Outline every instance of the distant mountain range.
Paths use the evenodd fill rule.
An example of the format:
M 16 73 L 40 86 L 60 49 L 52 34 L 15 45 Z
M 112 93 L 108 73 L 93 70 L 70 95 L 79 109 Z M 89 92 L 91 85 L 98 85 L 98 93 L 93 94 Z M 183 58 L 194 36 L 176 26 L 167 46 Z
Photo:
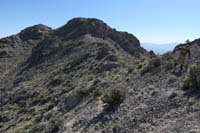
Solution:
M 157 55 L 157 53 L 162 54 L 168 51 L 172 51 L 174 48 L 176 46 L 180 43 L 176 42 L 173 42 L 171 43 L 160 44 L 152 43 L 141 43 L 141 46 L 150 51 L 151 50 L 153 50 Z

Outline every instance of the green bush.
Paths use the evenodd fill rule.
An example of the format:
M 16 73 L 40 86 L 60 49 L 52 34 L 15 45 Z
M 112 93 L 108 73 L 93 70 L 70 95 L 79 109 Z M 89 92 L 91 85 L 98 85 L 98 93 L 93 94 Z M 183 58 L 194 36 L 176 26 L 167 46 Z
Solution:
M 16 113 L 19 114 L 24 114 L 28 112 L 29 110 L 26 108 L 22 108 Z
M 164 68 L 167 70 L 169 70 L 173 69 L 174 64 L 173 61 L 166 61 L 164 64 Z
M 23 130 L 25 129 L 18 129 L 14 132 L 17 133 L 27 133 Z
M 35 116 L 33 120 L 34 123 L 39 123 L 42 119 L 43 115 L 42 117 L 42 114 L 39 114 Z
M 148 61 L 147 65 L 144 66 L 140 72 L 142 76 L 143 75 L 149 72 L 155 72 L 160 69 L 158 69 L 161 65 L 161 58 L 158 56 L 156 56 L 152 58 Z
M 94 90 L 94 95 L 95 97 L 99 97 L 103 95 L 104 93 L 104 92 L 103 88 L 99 88 L 98 86 L 98 88 Z
M 169 83 L 172 83 L 176 81 L 177 80 L 177 76 L 175 75 L 171 75 L 168 80 Z
M 52 118 L 49 122 L 47 127 L 46 130 L 47 133 L 57 133 L 61 127 L 62 125 L 62 121 L 60 119 L 56 118 Z
M 140 74 L 143 75 L 151 71 L 151 67 L 148 65 L 145 66 L 141 69 Z
M 138 64 L 136 67 L 136 69 L 141 69 L 143 65 L 144 64 Z
M 200 65 L 194 65 L 196 66 L 192 66 L 190 70 L 190 74 L 189 72 L 191 80 L 192 84 L 192 87 L 196 89 L 200 89 Z
M 88 89 L 82 88 L 84 89 L 78 89 L 77 91 L 77 95 L 83 97 L 85 97 L 89 95 L 90 94 L 90 90 Z
M 183 84 L 182 89 L 185 90 L 191 89 L 195 90 L 200 89 L 200 65 L 195 65 L 191 67 L 189 73 L 190 74 L 183 79 Z
M 153 67 L 159 67 L 161 64 L 161 58 L 158 56 L 156 56 L 152 58 L 149 60 L 149 65 Z
M 191 80 L 189 76 L 185 76 L 183 80 L 183 84 L 182 88 L 183 90 L 187 90 L 191 88 L 192 85 Z
M 122 89 L 113 89 L 110 94 L 104 95 L 104 97 L 102 99 L 103 102 L 109 104 L 111 106 L 116 106 L 121 104 L 125 99 L 126 95 L 126 91 Z
M 33 128 L 28 132 L 31 133 L 40 133 L 46 129 L 46 125 L 44 124 L 37 124 L 33 126 Z
M 97 84 L 101 82 L 101 80 L 97 78 L 93 80 L 92 86 L 96 86 Z

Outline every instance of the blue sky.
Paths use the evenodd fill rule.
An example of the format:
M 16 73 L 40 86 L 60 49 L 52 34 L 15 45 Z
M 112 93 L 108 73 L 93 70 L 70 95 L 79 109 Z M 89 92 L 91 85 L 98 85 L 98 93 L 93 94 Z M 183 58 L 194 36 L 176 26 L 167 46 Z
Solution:
M 142 42 L 162 43 L 177 42 L 183 42 L 187 39 L 193 40 L 200 37 L 200 29 L 199 31 L 200 17 L 199 18 L 200 10 L 199 8 L 200 4 L 200 0 L 0 0 L 0 37 L 3 37 L 20 32 L 24 28 L 40 23 L 47 25 L 53 28 L 57 28 L 63 25 L 72 18 L 77 17 L 92 17 L 101 19 L 109 25 L 114 28 L 121 31 L 127 31 L 135 35 Z

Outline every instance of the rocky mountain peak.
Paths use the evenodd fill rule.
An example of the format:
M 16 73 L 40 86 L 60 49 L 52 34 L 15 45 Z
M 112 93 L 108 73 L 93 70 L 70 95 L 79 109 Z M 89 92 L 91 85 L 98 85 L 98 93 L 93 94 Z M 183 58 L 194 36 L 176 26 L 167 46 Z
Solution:
M 140 43 L 138 39 L 133 35 L 127 32 L 121 32 L 114 29 L 109 26 L 104 22 L 98 19 L 94 18 L 73 18 L 75 19 L 71 19 L 68 23 L 61 27 L 55 30 L 56 35 L 65 39 L 66 40 L 73 39 L 71 40 L 76 40 L 81 37 L 88 34 L 92 36 L 92 37 L 99 38 L 105 40 L 113 41 L 115 43 L 120 47 L 130 54 L 134 56 L 140 57 L 140 53 L 146 56 L 148 56 L 146 50 L 140 47 Z
M 76 38 L 86 34 L 91 34 L 93 36 L 101 38 L 106 38 L 108 36 L 109 32 L 111 29 L 107 24 L 100 20 L 93 18 L 75 18 L 71 20 L 68 23 L 57 30 L 58 34 L 62 34 L 60 35 L 71 38 Z
M 31 27 L 29 27 L 23 30 L 19 33 L 20 38 L 24 41 L 31 39 L 40 39 L 44 36 L 48 34 L 52 31 L 52 28 L 51 28 L 47 26 L 42 24 L 37 24 L 39 25 L 35 25 Z

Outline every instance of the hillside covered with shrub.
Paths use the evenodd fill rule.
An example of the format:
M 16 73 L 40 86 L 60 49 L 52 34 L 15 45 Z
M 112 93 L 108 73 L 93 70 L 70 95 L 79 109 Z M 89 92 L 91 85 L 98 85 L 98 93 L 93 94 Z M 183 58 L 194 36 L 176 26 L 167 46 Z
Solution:
M 126 32 L 120 32 L 112 28 L 102 21 L 97 19 L 85 18 L 74 18 L 63 26 L 57 29 L 53 29 L 47 26 L 40 24 L 25 29 L 15 35 L 0 39 L 0 92 L 0 132 L 7 133 L 60 133 L 83 132 L 122 133 L 126 132 L 137 133 L 143 132 L 164 133 L 186 132 L 199 130 L 200 124 L 200 105 L 199 101 L 200 95 L 200 38 L 189 43 L 191 51 L 191 57 L 188 61 L 188 66 L 181 75 L 176 75 L 176 70 L 174 58 L 176 55 L 170 51 L 162 55 L 155 55 L 153 51 L 149 52 L 140 46 L 140 41 L 133 35 Z

